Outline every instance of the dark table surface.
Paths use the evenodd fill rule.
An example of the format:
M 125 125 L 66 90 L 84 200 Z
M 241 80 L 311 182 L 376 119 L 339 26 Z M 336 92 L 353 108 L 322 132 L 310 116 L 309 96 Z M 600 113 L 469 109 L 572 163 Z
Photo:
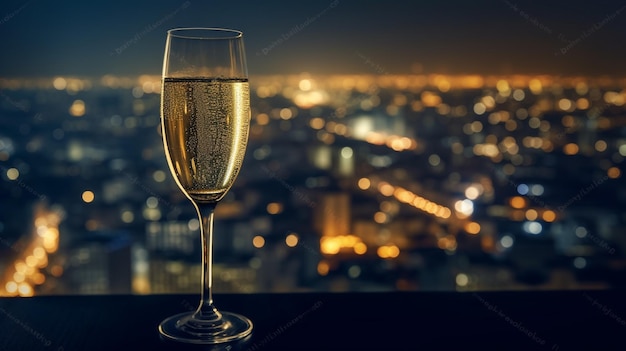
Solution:
M 216 294 L 213 299 L 220 310 L 241 313 L 253 320 L 254 332 L 248 340 L 215 348 L 203 348 L 163 341 L 159 336 L 157 326 L 162 319 L 173 314 L 194 309 L 199 298 L 195 295 L 121 295 L 41 296 L 29 298 L 0 298 L 0 351 L 39 350 L 60 351 L 83 350 L 180 350 L 215 349 L 228 350 L 454 350 L 458 349 L 479 350 L 624 350 L 626 346 L 626 292 L 622 290 L 591 290 L 583 291 L 429 292 L 329 293 Z

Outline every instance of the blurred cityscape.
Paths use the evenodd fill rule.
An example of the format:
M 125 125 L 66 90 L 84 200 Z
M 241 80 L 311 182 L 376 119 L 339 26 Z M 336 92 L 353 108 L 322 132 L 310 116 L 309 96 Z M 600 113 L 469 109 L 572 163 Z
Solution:
M 626 154 L 626 79 L 514 75 L 504 76 L 390 75 L 372 66 L 373 75 L 315 76 L 307 74 L 251 77 L 252 121 L 246 160 L 235 185 L 216 209 L 214 292 L 369 291 L 406 290 L 474 291 L 479 290 L 613 288 L 626 283 L 626 190 L 623 173 Z M 106 76 L 96 78 L 0 79 L 0 295 L 200 293 L 200 228 L 194 208 L 175 185 L 166 163 L 159 131 L 160 76 L 123 77 Z

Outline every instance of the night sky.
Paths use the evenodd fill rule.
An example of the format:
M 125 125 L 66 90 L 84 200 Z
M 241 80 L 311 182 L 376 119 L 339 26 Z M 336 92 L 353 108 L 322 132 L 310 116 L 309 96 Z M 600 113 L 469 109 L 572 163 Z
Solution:
M 552 1 L 547 5 L 542 2 L 519 2 L 515 0 L 469 1 L 403 1 L 323 0 L 305 3 L 282 1 L 205 1 L 201 0 L 139 1 L 10 0 L 0 3 L 0 77 L 43 77 L 59 75 L 82 76 L 160 74 L 166 29 L 191 26 L 236 28 L 242 30 L 245 36 L 250 74 L 310 73 L 315 74 L 350 73 L 440 73 L 592 75 L 626 75 L 626 2 L 613 1 L 579 2 Z

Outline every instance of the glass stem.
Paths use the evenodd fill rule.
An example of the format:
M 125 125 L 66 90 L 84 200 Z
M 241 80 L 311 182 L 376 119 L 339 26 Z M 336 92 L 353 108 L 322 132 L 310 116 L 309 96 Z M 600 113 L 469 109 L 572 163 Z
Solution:
M 217 203 L 197 203 L 196 207 L 201 223 L 200 232 L 201 230 L 202 250 L 202 288 L 200 304 L 194 314 L 194 318 L 208 322 L 221 320 L 221 315 L 217 309 L 213 306 L 212 289 L 212 276 L 213 272 L 212 268 L 213 260 L 213 238 L 214 210 Z

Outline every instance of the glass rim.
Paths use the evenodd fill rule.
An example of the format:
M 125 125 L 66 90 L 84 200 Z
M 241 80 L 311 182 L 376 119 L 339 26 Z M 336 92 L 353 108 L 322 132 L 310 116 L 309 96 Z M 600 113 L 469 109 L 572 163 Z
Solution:
M 167 30 L 168 36 L 173 37 L 186 39 L 209 40 L 218 40 L 239 39 L 243 37 L 243 32 L 239 30 L 227 28 L 213 27 L 181 27 L 177 28 L 174 28 Z M 186 32 L 196 32 L 199 34 L 183 34 Z M 207 33 L 204 35 L 200 33 Z

